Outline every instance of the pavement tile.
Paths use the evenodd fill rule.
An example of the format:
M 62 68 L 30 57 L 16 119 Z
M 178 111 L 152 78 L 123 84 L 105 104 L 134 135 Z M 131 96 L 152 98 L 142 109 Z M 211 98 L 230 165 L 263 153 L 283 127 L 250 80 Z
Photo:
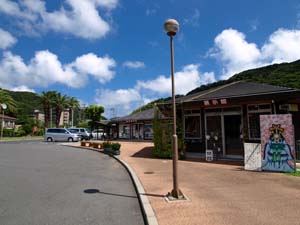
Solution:
M 300 178 L 296 177 L 290 177 L 280 173 L 246 172 L 240 165 L 221 164 L 187 161 L 179 161 L 179 182 L 180 188 L 190 200 L 181 202 L 169 203 L 164 199 L 165 195 L 172 189 L 172 160 L 156 159 L 151 157 L 151 147 L 154 145 L 150 142 L 121 142 L 122 145 L 120 158 L 130 165 L 137 175 L 142 184 L 160 225 L 173 225 L 177 224 L 184 225 L 248 225 L 300 225 L 299 217 L 300 213 Z

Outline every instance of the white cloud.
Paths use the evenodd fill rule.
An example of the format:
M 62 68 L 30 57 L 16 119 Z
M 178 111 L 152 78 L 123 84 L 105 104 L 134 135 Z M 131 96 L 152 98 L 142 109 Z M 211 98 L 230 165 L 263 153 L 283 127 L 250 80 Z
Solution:
M 189 24 L 193 26 L 194 27 L 198 27 L 199 25 L 200 13 L 198 9 L 196 8 L 193 13 L 192 15 L 187 18 L 186 17 L 183 21 L 184 24 Z
M 109 81 L 114 77 L 115 73 L 115 72 L 110 69 L 114 68 L 116 65 L 116 61 L 111 58 L 107 56 L 102 57 L 104 58 L 98 57 L 93 53 L 89 53 L 76 58 L 75 63 L 74 61 L 73 65 L 80 73 L 84 74 L 88 74 L 94 76 L 101 84 L 105 83 Z
M 66 85 L 74 88 L 83 87 L 86 83 L 88 79 L 88 75 L 92 75 L 102 83 L 107 82 L 113 78 L 114 72 L 110 70 L 115 66 L 114 60 L 106 56 L 102 58 L 91 53 L 78 57 L 75 61 L 68 64 L 62 64 L 56 55 L 47 50 L 36 52 L 34 57 L 26 64 L 20 56 L 14 55 L 8 51 L 4 52 L 1 60 L 0 61 L 0 86 L 6 88 L 11 89 L 18 86 L 35 87 L 39 86 L 42 87 L 46 87 L 52 84 L 58 83 Z
M 23 92 L 31 92 L 35 93 L 35 90 L 33 89 L 31 89 L 26 86 L 22 85 L 22 86 L 15 87 L 9 90 L 12 90 L 10 91 Z
M 136 61 L 125 61 L 123 64 L 123 66 L 129 68 L 134 69 L 145 68 L 145 66 L 144 62 Z
M 215 57 L 219 60 L 224 64 L 224 70 L 222 78 L 225 79 L 233 74 L 256 66 L 260 58 L 260 52 L 255 43 L 248 43 L 245 39 L 245 35 L 242 33 L 232 29 L 228 29 L 221 32 L 215 39 L 215 45 L 213 49 L 210 53 L 210 55 Z
M 122 116 L 127 114 L 129 113 L 135 108 L 139 107 L 144 101 L 142 97 L 139 92 L 135 89 L 122 89 L 114 90 L 104 89 L 96 90 L 96 95 L 94 100 L 96 104 L 104 106 L 107 110 L 111 108 L 113 108 L 118 111 L 118 116 Z M 108 113 L 106 110 L 106 115 L 107 117 Z
M 135 109 L 152 101 L 158 98 L 169 96 L 171 95 L 171 82 L 170 78 L 162 75 L 152 80 L 144 81 L 137 81 L 135 87 L 126 89 L 111 90 L 107 89 L 100 89 L 96 90 L 96 95 L 94 99 L 94 102 L 99 105 L 102 105 L 108 110 L 105 112 L 105 116 L 111 116 L 109 109 L 113 108 L 118 116 L 122 116 L 126 115 L 130 113 Z M 182 70 L 175 73 L 176 93 L 179 94 L 186 94 L 186 93 L 202 84 L 204 84 L 215 81 L 214 73 L 212 72 L 203 74 L 199 72 L 199 65 L 192 64 L 184 66 Z
M 146 16 L 151 16 L 155 15 L 160 8 L 160 5 L 156 3 L 154 3 L 152 2 L 150 7 L 146 9 Z
M 10 47 L 14 45 L 17 41 L 18 40 L 14 37 L 8 32 L 0 28 L 0 49 L 5 49 Z
M 155 15 L 157 11 L 156 9 L 147 9 L 146 12 L 147 17 L 148 16 L 153 15 Z
M 280 29 L 271 34 L 271 35 L 268 41 L 264 45 L 262 48 L 262 58 L 272 63 L 288 62 L 296 60 L 300 58 L 300 30 L 292 30 Z
M 255 43 L 250 43 L 246 41 L 246 36 L 242 33 L 233 29 L 228 29 L 221 32 L 215 39 L 214 47 L 207 53 L 212 57 L 214 57 L 222 63 L 223 70 L 221 78 L 226 79 L 237 73 L 245 70 L 262 66 L 273 63 L 290 62 L 300 58 L 300 30 L 293 30 L 279 29 L 270 35 L 270 36 L 266 43 L 259 49 Z
M 183 67 L 181 71 L 175 73 L 175 90 L 176 94 L 185 94 L 191 90 L 201 85 L 202 84 L 206 84 L 207 82 L 211 82 L 215 81 L 214 73 L 207 73 L 201 74 L 199 70 L 199 65 L 191 64 Z M 171 78 L 163 75 L 161 75 L 156 78 L 157 79 L 145 81 L 138 81 L 136 87 L 138 90 L 143 89 L 149 90 L 156 93 L 162 94 L 166 94 L 171 95 Z
M 36 33 L 40 30 L 47 31 L 51 30 L 62 33 L 67 33 L 81 38 L 92 39 L 103 38 L 111 29 L 109 23 L 100 15 L 98 10 L 99 8 L 108 13 L 118 5 L 118 0 L 65 0 L 63 5 L 57 10 L 50 12 L 46 11 L 45 2 L 40 0 L 32 1 L 26 0 L 28 1 L 13 2 L 5 0 L 1 0 L 3 1 L 0 5 L 0 12 L 1 12 L 10 16 L 17 20 L 17 24 L 24 29 L 32 34 Z

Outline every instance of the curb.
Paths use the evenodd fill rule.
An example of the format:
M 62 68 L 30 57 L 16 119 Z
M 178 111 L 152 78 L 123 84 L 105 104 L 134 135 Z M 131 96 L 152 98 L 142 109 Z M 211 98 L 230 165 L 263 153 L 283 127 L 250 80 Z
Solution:
M 143 215 L 144 213 L 145 223 L 148 225 L 158 225 L 158 223 L 154 212 L 148 198 L 142 185 L 136 174 L 132 168 L 124 161 L 117 156 L 111 155 L 110 156 L 114 158 L 122 164 L 128 172 L 129 173 L 135 187 L 136 191 L 137 192 L 140 204 L 142 207 Z
M 141 207 L 142 212 L 145 224 L 146 225 L 158 225 L 157 219 L 151 205 L 149 200 L 141 183 L 139 179 L 134 171 L 126 162 L 119 158 L 119 156 L 111 155 L 111 154 L 107 156 L 109 156 L 113 158 L 119 162 L 127 171 L 128 172 L 133 183 L 138 197 L 139 203 Z M 77 146 L 65 144 L 61 144 L 64 146 L 85 149 L 95 151 L 100 153 L 105 154 L 103 151 L 95 150 L 93 148 L 82 146 Z

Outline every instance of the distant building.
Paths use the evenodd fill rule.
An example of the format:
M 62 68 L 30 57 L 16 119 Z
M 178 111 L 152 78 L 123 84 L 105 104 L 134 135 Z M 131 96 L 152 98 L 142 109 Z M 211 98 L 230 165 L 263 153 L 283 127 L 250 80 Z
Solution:
M 4 115 L 0 115 L 0 120 L 3 125 L 4 125 L 3 127 L 7 129 L 13 129 L 15 128 L 15 124 L 16 118 Z
M 66 110 L 62 111 L 60 119 L 59 126 L 62 126 L 69 125 L 70 119 L 70 114 L 69 109 L 64 109 Z
M 42 114 L 40 110 L 34 110 L 34 113 L 32 114 L 32 118 L 34 118 L 34 119 L 43 123 L 44 123 L 45 119 L 45 115 L 43 112 Z
M 115 118 L 110 120 L 110 125 L 113 129 L 113 137 L 115 138 L 126 139 L 138 139 L 142 140 L 144 139 L 146 140 L 153 139 L 153 120 L 155 116 L 155 108 L 151 108 L 151 109 L 146 110 L 132 114 L 127 116 Z

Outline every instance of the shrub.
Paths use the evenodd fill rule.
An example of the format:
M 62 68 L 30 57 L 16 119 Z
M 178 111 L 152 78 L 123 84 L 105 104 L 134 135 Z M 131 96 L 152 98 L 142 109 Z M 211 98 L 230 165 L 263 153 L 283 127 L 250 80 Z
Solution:
M 119 143 L 111 143 L 111 148 L 114 150 L 120 150 L 121 144 Z
M 157 109 L 155 115 L 153 122 L 154 140 L 154 145 L 153 154 L 155 157 L 162 158 L 171 158 L 172 156 L 172 122 L 169 120 L 162 120 Z M 177 121 L 177 125 L 178 147 L 178 153 L 179 159 L 184 159 L 185 157 L 185 153 L 186 147 L 185 142 L 183 136 L 183 130 L 182 123 L 179 118 Z
M 106 141 L 104 142 L 103 143 L 103 147 L 104 149 L 111 148 L 112 144 L 110 141 Z
M 3 131 L 3 137 L 10 137 L 14 136 L 14 129 L 10 129 L 4 128 Z
M 16 136 L 21 137 L 21 136 L 25 136 L 26 134 L 26 132 L 22 129 L 24 128 L 20 128 L 16 131 L 15 135 L 16 133 Z

